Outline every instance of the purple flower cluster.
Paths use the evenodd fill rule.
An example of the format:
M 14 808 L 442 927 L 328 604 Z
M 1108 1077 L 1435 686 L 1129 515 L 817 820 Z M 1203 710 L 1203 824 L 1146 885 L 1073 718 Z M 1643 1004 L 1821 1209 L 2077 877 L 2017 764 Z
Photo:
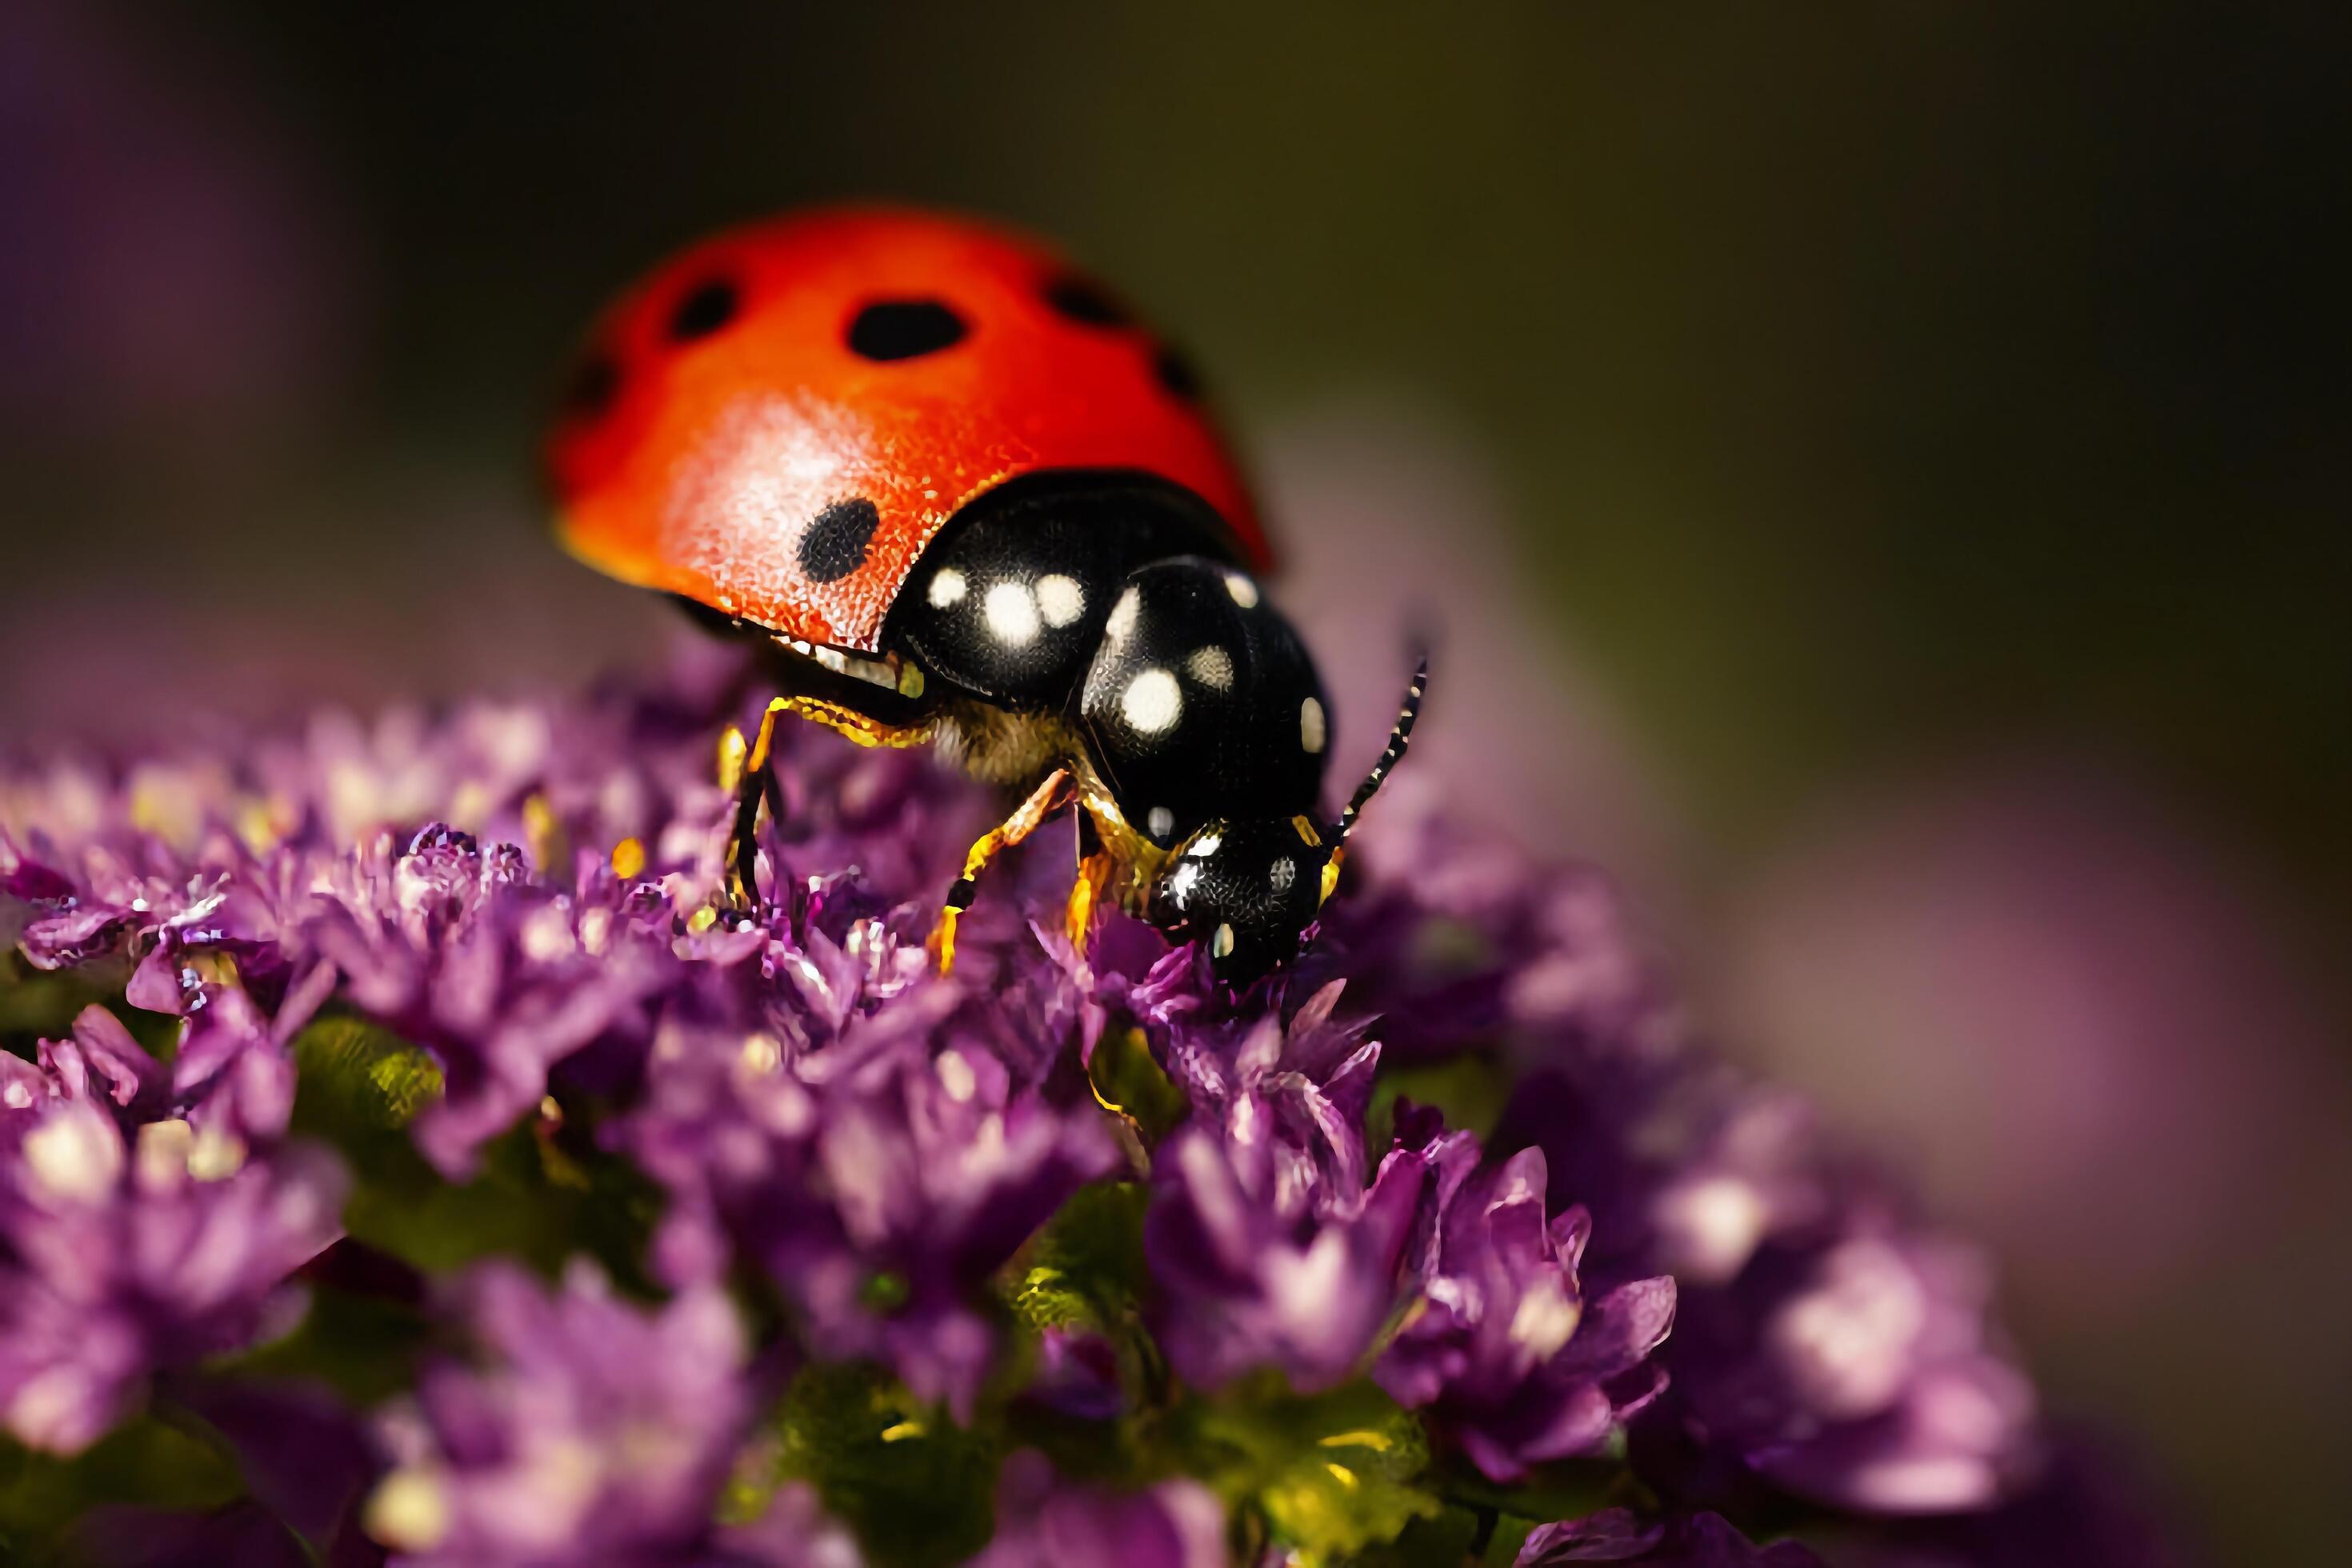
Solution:
M 859 1561 L 853 1542 L 819 1514 L 804 1489 L 790 1489 L 769 1501 L 765 1517 L 748 1524 L 719 1525 L 711 1507 L 754 1415 L 750 1345 L 735 1308 L 717 1287 L 691 1287 L 656 1312 L 641 1311 L 618 1300 L 593 1265 L 575 1261 L 552 1294 L 508 1265 L 488 1264 L 464 1280 L 450 1305 L 485 1363 L 441 1363 L 425 1371 L 413 1400 L 383 1418 L 394 1466 L 374 1488 L 368 1512 L 368 1531 L 410 1562 L 444 1568 L 501 1563 L 564 1564 L 708 1561 L 790 1568 L 835 1568 Z
M 1970 1248 L 1922 1228 L 1882 1178 L 1826 1139 L 1794 1096 L 1742 1079 L 1696 1040 L 1651 965 L 1633 952 L 1608 887 L 1592 872 L 1548 876 L 1489 845 L 1465 844 L 1433 817 L 1374 839 L 1370 850 L 1382 868 L 1442 865 L 1445 874 L 1385 877 L 1376 893 L 1339 914 L 1330 959 L 1377 976 L 1402 1048 L 1426 1061 L 1460 1050 L 1462 1026 L 1510 1067 L 1515 1087 L 1487 1146 L 1540 1150 L 1538 1189 L 1591 1211 L 1590 1274 L 1619 1289 L 1660 1275 L 1675 1280 L 1674 1328 L 1659 1351 L 1666 1388 L 1634 1427 L 1656 1480 L 1695 1501 L 1725 1501 L 1760 1481 L 1833 1507 L 1878 1513 L 1942 1513 L 1990 1508 L 2030 1481 L 2037 1465 L 2033 1393 L 1989 1316 L 1987 1265 Z
M 1422 1300 L 1376 1369 L 1381 1384 L 1406 1407 L 1426 1409 L 1436 1430 L 1454 1439 L 1481 1471 L 1495 1481 L 1517 1480 L 1532 1464 L 1591 1452 L 1616 1427 L 1659 1395 L 1666 1375 L 1653 1358 L 1672 1326 L 1676 1295 L 1674 1280 L 1664 1276 L 1630 1281 L 1588 1301 L 1577 1276 L 1591 1223 L 1581 1208 L 1545 1218 L 1546 1164 L 1541 1150 L 1527 1149 L 1489 1172 L 1475 1173 L 1478 1151 L 1464 1134 L 1452 1134 L 1450 1175 L 1464 1185 L 1438 1208 L 1438 1224 L 1420 1280 Z
M 1076 952 L 1054 931 L 1066 873 L 1052 836 L 1003 867 L 967 921 L 954 979 L 933 975 L 922 948 L 937 895 L 991 803 L 926 757 L 856 752 L 815 732 L 783 737 L 782 820 L 762 828 L 761 915 L 716 914 L 729 803 L 709 764 L 729 670 L 569 704 L 467 706 L 435 721 L 407 712 L 110 766 L 50 758 L 0 770 L 0 995 L 112 997 L 0 1057 L 0 1424 L 22 1444 L 71 1455 L 135 1412 L 153 1381 L 286 1332 L 300 1316 L 302 1273 L 377 1179 L 299 1136 L 307 1029 L 354 1018 L 425 1054 L 438 1078 L 404 1123 L 430 1180 L 465 1191 L 518 1135 L 584 1191 L 583 1159 L 638 1172 L 657 1198 L 619 1276 L 574 1258 L 552 1284 L 495 1259 L 408 1292 L 438 1334 L 406 1390 L 352 1415 L 372 1465 L 361 1521 L 377 1547 L 414 1563 L 855 1563 L 889 1524 L 887 1479 L 924 1461 L 979 1489 L 959 1550 L 992 1563 L 1222 1563 L 1237 1542 L 1299 1564 L 1340 1561 L 1362 1519 L 1313 1531 L 1385 1487 L 1381 1529 L 1480 1528 L 1563 1474 L 1632 1466 L 1664 1512 L 1520 1518 L 1524 1562 L 1785 1563 L 1718 1519 L 1780 1491 L 1856 1515 L 1983 1511 L 2032 1484 L 2033 1396 L 1988 1321 L 1984 1270 L 1828 1145 L 1787 1099 L 1733 1078 L 1692 1039 L 1597 878 L 1541 869 L 1450 827 L 1403 785 L 1370 816 L 1319 943 L 1295 973 L 1237 998 L 1139 921 L 1108 915 Z M 1311 1423 L 1370 1399 L 1393 1415 L 1395 1473 L 1359 1474 L 1317 1449 L 1373 1439 Z M 1132 1194 L 1133 1234 L 1082 1245 L 1058 1228 L 1082 1193 Z M 873 1368 L 872 1392 L 820 1402 L 820 1369 Z M 1509 1091 L 1496 1121 L 1446 1083 Z M 394 1276 L 436 1265 L 335 1246 Z M 1114 1058 L 1160 1099 L 1121 1103 Z

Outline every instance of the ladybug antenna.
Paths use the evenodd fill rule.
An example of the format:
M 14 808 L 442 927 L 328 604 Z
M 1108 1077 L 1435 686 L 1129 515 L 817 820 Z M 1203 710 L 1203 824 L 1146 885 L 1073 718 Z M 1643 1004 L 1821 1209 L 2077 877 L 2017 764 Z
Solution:
M 1343 841 L 1352 828 L 1360 814 L 1405 753 L 1425 693 L 1430 660 L 1425 651 L 1418 657 L 1416 670 L 1408 687 L 1396 724 L 1392 730 L 1387 746 L 1349 803 L 1339 824 L 1339 837 Z

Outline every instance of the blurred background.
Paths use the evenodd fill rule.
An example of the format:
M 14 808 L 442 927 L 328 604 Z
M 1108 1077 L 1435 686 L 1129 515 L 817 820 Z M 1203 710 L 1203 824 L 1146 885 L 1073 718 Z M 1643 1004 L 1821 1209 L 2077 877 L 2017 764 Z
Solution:
M 126 739 L 227 714 L 569 684 L 661 647 L 669 615 L 561 558 L 544 540 L 530 458 L 537 424 L 584 321 L 620 282 L 699 230 L 802 201 L 877 195 L 987 210 L 1055 234 L 1191 342 L 1259 470 L 1291 555 L 1286 590 L 1340 695 L 1343 760 L 1377 744 L 1412 617 L 1434 610 L 1449 631 L 1415 770 L 1538 847 L 1613 868 L 1729 1051 L 1817 1092 L 1858 1135 L 1921 1170 L 1933 1202 L 2003 1253 L 2010 1313 L 2056 1405 L 2118 1429 L 2229 1563 L 2328 1560 L 2352 1394 L 2352 1068 L 2342 956 L 2352 928 L 2352 392 L 2344 311 L 2347 29 L 2339 8 L 1893 0 L 1867 6 L 911 5 L 166 6 L 8 0 L 0 40 L 0 738 Z

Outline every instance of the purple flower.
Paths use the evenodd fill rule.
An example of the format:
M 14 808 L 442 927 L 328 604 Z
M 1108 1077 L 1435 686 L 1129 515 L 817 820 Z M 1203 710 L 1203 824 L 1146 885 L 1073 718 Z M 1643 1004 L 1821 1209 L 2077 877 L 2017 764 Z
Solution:
M 1106 1421 L 1116 1418 L 1127 1409 L 1127 1394 L 1122 1385 L 1118 1348 L 1101 1334 L 1085 1328 L 1061 1324 L 1038 1331 L 1035 1366 L 1022 1392 L 1024 1398 L 1078 1419 Z
M 698 1568 L 862 1568 L 865 1559 L 850 1531 L 824 1514 L 813 1489 L 803 1483 L 787 1483 L 778 1489 L 758 1518 L 749 1523 L 725 1526 L 714 1532 L 713 1548 L 698 1557 Z
M 1867 1532 L 1848 1529 L 1834 1546 L 1842 1568 L 1941 1568 L 1981 1564 L 2007 1568 L 2190 1568 L 2207 1559 L 2184 1546 L 2185 1537 L 2170 1516 L 2178 1510 L 2136 1466 L 2089 1434 L 2064 1432 L 2054 1443 L 2050 1463 L 2034 1485 L 1998 1509 L 1956 1516 L 1893 1521 Z
M 1674 1317 L 1675 1288 L 1667 1277 L 1631 1281 L 1587 1301 L 1576 1273 L 1591 1226 L 1583 1210 L 1571 1209 L 1545 1223 L 1545 1160 L 1532 1148 L 1457 1190 L 1437 1217 L 1439 1231 L 1421 1282 L 1422 1299 L 1380 1362 L 1376 1374 L 1382 1386 L 1407 1407 L 1424 1409 L 1435 1430 L 1455 1441 L 1490 1479 L 1515 1480 L 1531 1465 L 1591 1451 L 1622 1421 L 1654 1399 L 1665 1380 L 1649 1358 L 1666 1336 Z
M 39 1041 L 37 1067 L 12 1055 L 0 1054 L 0 1126 L 7 1123 L 6 1112 L 36 1110 L 50 1100 L 105 1100 L 121 1108 L 155 1098 L 163 1074 L 114 1015 L 94 1003 L 77 1015 L 69 1039 Z
M 510 1266 L 487 1264 L 467 1278 L 455 1303 L 483 1359 L 476 1365 L 443 1362 L 426 1370 L 413 1405 L 386 1417 L 383 1437 L 396 1461 L 367 1502 L 366 1529 L 406 1563 L 425 1564 L 625 1564 L 683 1561 L 709 1541 L 716 1499 L 752 1411 L 745 1333 L 724 1293 L 707 1286 L 688 1289 L 666 1307 L 648 1312 L 618 1299 L 593 1266 L 575 1261 L 553 1293 Z
M 252 1159 L 233 1134 L 173 1119 L 146 1124 L 128 1142 L 104 1102 L 83 1095 L 70 1068 L 53 1079 L 54 1095 L 34 1100 L 23 1072 L 12 1072 L 4 1094 L 30 1103 L 0 1115 L 0 1422 L 28 1445 L 69 1452 L 86 1447 L 132 1407 L 151 1373 L 250 1343 L 299 1316 L 299 1295 L 284 1288 L 289 1275 L 336 1237 L 345 1180 L 331 1156 L 294 1145 Z
M 870 1017 L 859 989 L 881 978 L 894 995 L 906 983 L 884 935 L 862 957 L 814 935 L 808 950 L 771 948 L 815 1011 L 762 1015 L 803 1040 L 788 1050 L 775 1033 L 734 1020 L 688 1023 L 684 1008 L 665 1017 L 646 1104 L 621 1125 L 615 1136 L 674 1196 L 656 1254 L 669 1279 L 708 1278 L 738 1247 L 766 1268 L 803 1312 L 811 1346 L 825 1357 L 877 1356 L 890 1362 L 917 1394 L 967 1415 L 995 1347 L 973 1300 L 986 1282 L 1076 1187 L 1111 1172 L 1118 1156 L 1108 1118 L 1093 1105 L 1066 1110 L 1019 1079 L 1018 1071 L 1053 1057 L 957 984 L 926 982 Z
M 651 1029 L 643 1003 L 667 982 L 674 968 L 667 934 L 627 915 L 610 877 L 592 880 L 578 897 L 534 884 L 514 846 L 483 847 L 467 836 L 436 825 L 420 830 L 397 856 L 381 845 L 336 867 L 331 897 L 318 897 L 300 924 L 298 946 L 336 968 L 345 1001 L 434 1055 L 445 1072 L 446 1091 L 415 1129 L 419 1145 L 443 1170 L 462 1173 L 482 1142 L 502 1131 L 547 1094 L 551 1068 L 611 1035 L 627 1037 L 641 1051 Z
M 1430 826 L 1405 847 L 1412 865 L 1449 858 L 1448 874 L 1391 882 L 1338 918 L 1344 936 L 1379 956 L 1370 994 L 1413 1025 L 1414 1049 L 1425 1057 L 1443 1044 L 1447 1009 L 1482 1021 L 1527 1068 L 1491 1141 L 1542 1149 L 1553 1209 L 1580 1205 L 1592 1215 L 1591 1249 L 1581 1272 L 1608 1288 L 1669 1274 L 1680 1288 L 1675 1330 L 1660 1352 L 1674 1386 L 1641 1424 L 1675 1427 L 1674 1441 L 1644 1444 L 1646 1455 L 1675 1454 L 1656 1478 L 1708 1499 L 1735 1485 L 1725 1467 L 1840 1507 L 1892 1512 L 1986 1508 L 2031 1479 L 2036 1453 L 2032 1391 L 1990 1318 L 1990 1288 L 1980 1267 L 1920 1231 L 1872 1171 L 1836 1150 L 1792 1096 L 1750 1085 L 1693 1041 L 1670 997 L 1633 952 L 1604 886 L 1589 878 L 1549 879 Z M 1438 973 L 1414 941 L 1442 921 L 1457 931 Z M 1423 998 L 1443 994 L 1447 1008 L 1424 1016 Z
M 997 1491 L 997 1532 L 989 1548 L 970 1561 L 971 1568 L 1091 1568 L 1116 1563 L 1127 1568 L 1220 1568 L 1228 1562 L 1223 1508 L 1213 1493 L 1195 1480 L 1173 1479 L 1125 1494 L 1063 1480 L 1043 1455 L 1026 1449 L 1005 1459 Z
M 2033 1489 L 2033 1401 L 1992 1322 L 1984 1271 L 1820 1131 L 1803 1103 L 1732 1074 L 1695 1037 L 1600 876 L 1535 868 L 1510 847 L 1402 808 L 1369 816 L 1318 944 L 1290 973 L 1237 997 L 1140 921 L 1109 910 L 1075 947 L 1059 934 L 1070 843 L 1060 826 L 994 868 L 966 923 L 957 975 L 935 977 L 921 946 L 940 894 L 992 802 L 919 756 L 859 752 L 796 727 L 780 737 L 782 808 L 759 834 L 760 913 L 715 915 L 730 803 L 709 760 L 726 679 L 610 689 L 584 703 L 463 704 L 438 719 L 406 710 L 126 765 L 0 773 L 0 925 L 17 958 L 155 1016 L 131 1026 L 94 1007 L 29 1062 L 0 1054 L 0 1422 L 49 1447 L 86 1446 L 162 1372 L 183 1404 L 215 1379 L 185 1368 L 289 1321 L 287 1279 L 337 1231 L 340 1169 L 287 1142 L 299 1035 L 322 1009 L 362 1016 L 434 1055 L 446 1088 L 406 1131 L 445 1181 L 430 1196 L 460 1226 L 478 1151 L 555 1097 L 564 1122 L 527 1175 L 486 1161 L 480 1187 L 508 1222 L 614 1202 L 609 1163 L 629 1161 L 662 1194 L 593 1237 L 599 1249 L 644 1236 L 667 1306 L 623 1301 L 584 1264 L 551 1289 L 493 1263 L 436 1292 L 401 1258 L 339 1279 L 339 1310 L 377 1280 L 469 1359 L 434 1361 L 376 1424 L 388 1448 L 319 1437 L 336 1480 L 305 1485 L 304 1453 L 265 1455 L 246 1373 L 222 1374 L 246 1475 L 268 1512 L 322 1552 L 358 1518 L 424 1563 L 849 1564 L 857 1548 L 806 1488 L 736 1486 L 783 1453 L 848 1517 L 868 1520 L 869 1458 L 970 1490 L 940 1517 L 978 1520 L 996 1453 L 998 1536 L 982 1562 L 1223 1562 L 1229 1507 L 1269 1521 L 1278 1552 L 1387 1541 L 1474 1467 L 1507 1492 L 1547 1462 L 1590 1455 L 1667 1510 L 1655 1522 L 1612 1511 L 1538 1531 L 1523 1563 L 1798 1563 L 1798 1547 L 1752 1548 L 1719 1519 L 1781 1518 L 1787 1492 L 1851 1516 L 1986 1509 L 1973 1535 L 1943 1519 L 1854 1524 L 1870 1545 L 2014 1542 Z M 1517 1092 L 1484 1141 L 1400 1100 L 1389 1152 L 1365 1145 L 1378 1077 L 1428 1068 L 1440 1084 L 1507 1073 Z M 779 1398 L 787 1369 L 866 1361 L 845 1407 Z M 372 1205 L 431 1178 L 355 1141 Z M 1082 1482 L 1018 1445 L 1101 1440 Z M 1124 1187 L 1072 1211 L 1073 1194 L 1112 1176 L 1143 1183 L 1140 1248 Z M 1135 1086 L 1132 1121 L 1097 1106 L 1089 1079 Z M 1386 1470 L 1324 1458 L 1373 1431 Z M 259 1529 L 246 1505 L 199 1530 Z M 298 1430 L 334 1433 L 324 1402 Z
M 816 1142 L 817 1171 L 845 1246 L 788 1282 L 810 1312 L 814 1338 L 826 1354 L 883 1353 L 921 1399 L 947 1399 L 960 1419 L 968 1419 L 990 1347 L 988 1332 L 967 1300 L 1080 1184 L 1111 1172 L 1118 1152 L 1098 1110 L 1063 1111 L 1035 1094 L 1007 1091 L 998 1059 L 966 1046 L 932 1058 L 919 1050 L 894 1049 L 826 1089 Z M 877 1300 L 877 1281 L 898 1302 Z
M 1559 1568 L 1584 1563 L 1640 1563 L 1661 1568 L 1819 1568 L 1822 1559 L 1794 1541 L 1756 1547 L 1717 1514 L 1698 1513 L 1647 1523 L 1623 1510 L 1608 1510 L 1580 1520 L 1544 1525 L 1530 1534 L 1515 1561 L 1514 1568 Z
M 1690 1294 L 1669 1357 L 1684 1416 L 1757 1471 L 1794 1491 L 1841 1507 L 1881 1513 L 1940 1513 L 1980 1508 L 2015 1490 L 2032 1475 L 2034 1393 L 1985 1327 L 1986 1274 L 1974 1252 L 1857 1215 L 1850 1227 L 1816 1248 L 1773 1248 L 1724 1289 Z
M 1426 1173 L 1421 1156 L 1402 1151 L 1388 1156 L 1369 1190 L 1337 1191 L 1296 1179 L 1297 1166 L 1286 1170 L 1272 1119 L 1258 1099 L 1243 1098 L 1231 1131 L 1191 1123 L 1172 1136 L 1154 1153 L 1153 1194 L 1146 1223 L 1146 1253 L 1161 1298 L 1150 1321 L 1172 1365 L 1191 1384 L 1213 1389 L 1260 1365 L 1280 1368 L 1301 1392 L 1333 1386 L 1355 1372 L 1399 1301 L 1401 1259 Z

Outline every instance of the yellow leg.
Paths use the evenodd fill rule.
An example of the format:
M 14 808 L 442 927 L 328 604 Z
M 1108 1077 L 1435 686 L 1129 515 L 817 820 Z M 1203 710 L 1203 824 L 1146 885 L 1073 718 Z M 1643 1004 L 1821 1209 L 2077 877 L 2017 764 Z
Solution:
M 1093 911 L 1115 876 L 1116 860 L 1105 845 L 1089 800 L 1082 798 L 1077 868 L 1066 908 L 1066 935 L 1074 951 L 1082 954 Z
M 901 749 L 924 743 L 932 734 L 929 725 L 893 726 L 836 703 L 802 695 L 772 699 L 762 715 L 755 738 L 747 745 L 740 730 L 730 725 L 719 742 L 718 770 L 720 785 L 736 794 L 737 806 L 728 848 L 728 898 L 736 909 L 749 910 L 756 906 L 755 833 L 760 803 L 767 798 L 772 815 L 782 808 L 770 763 L 778 716 L 791 714 L 822 725 L 861 746 Z
M 1074 948 L 1082 949 L 1095 910 L 1108 901 L 1136 913 L 1143 912 L 1146 889 L 1154 885 L 1170 854 L 1127 824 L 1115 800 L 1090 784 L 1077 795 L 1080 814 L 1078 871 L 1066 909 L 1066 932 Z
M 977 879 L 1002 851 L 1020 843 L 1047 821 L 1066 803 L 1071 778 L 1068 770 L 1058 768 L 1046 777 L 1006 820 L 976 841 L 969 852 L 960 879 L 950 889 L 927 946 L 942 975 L 951 972 L 954 960 L 956 925 L 961 913 L 975 897 Z
M 1077 875 L 1073 883 L 1066 909 L 1066 933 L 1073 950 L 1082 954 L 1093 911 L 1111 874 L 1111 864 L 1107 854 L 1097 854 L 1080 860 Z
M 775 718 L 784 712 L 826 727 L 859 746 L 902 750 L 927 742 L 934 733 L 930 724 L 895 725 L 873 718 L 846 706 L 814 697 L 796 695 L 773 699 L 769 704 L 751 753 L 751 767 L 764 768 L 772 738 Z

